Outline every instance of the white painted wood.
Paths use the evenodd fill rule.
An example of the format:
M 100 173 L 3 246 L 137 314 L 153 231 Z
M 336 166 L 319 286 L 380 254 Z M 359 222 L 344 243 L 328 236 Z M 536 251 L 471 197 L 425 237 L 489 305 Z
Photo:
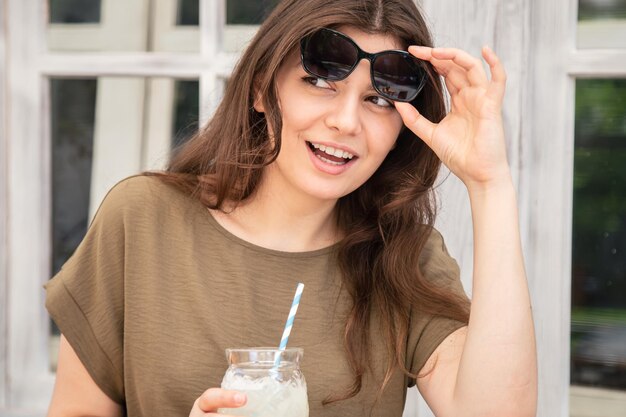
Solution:
M 102 77 L 98 79 L 91 185 L 90 192 L 89 219 L 92 218 L 108 190 L 120 180 L 141 171 L 142 153 L 142 141 L 144 128 L 145 86 L 146 80 L 142 78 L 122 78 Z
M 42 140 L 42 117 L 37 113 L 42 107 L 41 103 L 43 84 L 36 67 L 36 58 L 41 50 L 44 14 L 41 2 L 17 0 L 6 0 L 5 5 L 7 31 L 11 34 L 6 39 L 7 54 L 6 59 L 7 79 L 6 102 L 10 109 L 7 114 L 7 133 L 8 223 L 7 243 L 9 248 L 8 283 L 6 290 L 7 332 L 6 346 L 7 368 L 3 377 L 9 384 L 6 405 L 12 409 L 27 407 L 43 410 L 47 406 L 52 388 L 52 377 L 48 370 L 46 313 L 44 309 L 42 284 L 49 276 L 49 208 L 46 188 L 48 184 L 45 159 L 49 157 Z
M 626 19 L 602 19 L 586 20 L 578 22 L 577 31 L 578 49 L 585 49 L 626 48 Z
M 200 50 L 200 32 L 199 27 L 189 26 L 176 26 L 178 0 L 161 0 L 152 3 L 154 8 L 154 28 L 152 31 L 152 51 L 166 51 L 180 53 L 198 53 Z
M 569 415 L 569 370 L 572 200 L 574 101 L 574 80 L 567 76 L 566 65 L 569 53 L 574 50 L 577 0 L 551 2 L 531 0 L 531 23 L 528 38 L 532 53 L 529 57 L 529 91 L 524 104 L 524 126 L 522 140 L 525 145 L 521 183 L 523 189 L 528 190 L 522 197 L 523 213 L 527 216 L 528 240 L 526 255 L 537 337 L 539 369 L 539 417 L 565 417 Z
M 226 55 L 220 52 L 223 40 L 223 28 L 225 24 L 226 7 L 225 0 L 218 0 L 216 1 L 200 1 L 200 8 L 201 54 L 202 58 L 218 62 L 223 62 L 220 57 L 228 56 L 227 64 L 222 63 L 221 65 L 225 66 L 222 71 L 210 71 L 208 65 L 199 77 L 200 85 L 200 101 L 199 106 L 200 110 L 199 121 L 202 127 L 213 114 L 223 93 L 223 83 L 219 81 L 217 73 L 226 76 L 230 73 L 238 57 L 238 54 Z
M 239 55 L 241 46 L 250 39 L 256 28 L 224 28 L 225 0 L 201 0 L 200 54 L 145 53 L 148 37 L 142 41 L 129 39 L 129 28 L 119 23 L 111 44 L 103 43 L 94 32 L 107 33 L 101 28 L 73 28 L 64 35 L 54 24 L 49 30 L 51 47 L 62 49 L 58 42 L 72 42 L 63 53 L 45 53 L 45 17 L 42 0 L 0 0 L 0 117 L 4 117 L 0 139 L 0 238 L 0 275 L 0 416 L 19 415 L 43 416 L 52 386 L 52 376 L 48 371 L 47 315 L 43 309 L 42 283 L 48 278 L 50 249 L 49 142 L 46 120 L 48 113 L 41 76 L 91 76 L 200 78 L 202 122 L 210 116 L 222 95 L 224 83 Z M 622 49 L 575 49 L 577 0 L 542 1 L 538 0 L 427 1 L 421 1 L 435 32 L 436 45 L 462 46 L 476 55 L 484 42 L 494 46 L 508 70 L 509 80 L 504 112 L 510 163 L 518 186 L 520 219 L 536 322 L 540 368 L 540 392 L 539 417 L 567 417 L 569 413 L 569 347 L 573 129 L 574 105 L 574 77 L 626 77 L 626 52 Z M 160 145 L 141 141 L 142 134 L 152 137 L 150 121 L 144 130 L 110 114 L 108 121 L 100 120 L 102 139 L 120 129 L 106 149 L 96 152 L 100 171 L 114 167 L 117 178 L 145 167 Z M 471 271 L 471 225 L 465 188 L 452 176 L 438 189 L 442 205 L 438 224 L 452 253 L 461 263 L 464 284 L 468 288 Z M 405 417 L 425 417 L 432 415 L 413 389 L 408 395 Z M 106 6 L 122 8 L 126 19 L 138 3 L 105 0 Z M 597 395 L 572 388 L 572 412 L 578 400 Z M 113 166 L 124 153 L 123 146 L 129 146 L 131 155 L 122 168 Z M 131 106 L 143 109 L 144 96 L 142 92 Z M 148 113 L 156 113 L 158 104 L 148 100 Z M 167 33 L 167 27 L 155 19 L 155 28 Z M 1 26 L 6 23 L 11 36 L 5 39 Z M 147 33 L 147 23 L 131 22 Z M 106 181 L 115 182 L 113 176 L 98 182 L 106 189 Z M 7 42 L 7 59 L 4 63 L 3 42 Z M 79 54 L 69 53 L 80 49 L 90 51 Z M 61 35 L 73 38 L 61 41 Z M 94 52 L 105 49 L 106 55 Z
M 226 80 L 225 78 L 218 77 L 211 75 L 206 75 L 201 78 L 200 85 L 200 93 L 201 97 L 200 110 L 200 126 L 204 125 L 214 113 L 222 98 L 224 91 Z
M 212 1 L 200 1 L 200 20 L 201 42 L 201 54 L 206 57 L 215 57 L 221 49 L 223 41 L 223 29 L 225 25 L 226 11 L 226 0 L 214 0 Z
M 615 49 L 579 50 L 581 49 L 571 52 L 568 58 L 567 72 L 572 76 L 579 78 L 592 77 L 599 77 L 604 78 L 608 77 L 615 78 L 623 78 L 626 73 L 626 49 Z
M 7 337 L 7 322 L 8 310 L 7 289 L 8 279 L 7 272 L 8 268 L 7 223 L 8 218 L 7 207 L 8 198 L 7 179 L 8 169 L 7 148 L 7 120 L 5 98 L 7 86 L 6 62 L 5 55 L 5 7 L 4 0 L 0 0 L 0 410 L 6 407 L 8 386 L 6 377 L 7 373 L 7 345 L 4 341 Z
M 223 32 L 223 42 L 221 46 L 222 50 L 226 52 L 236 52 L 243 51 L 252 39 L 258 29 L 258 25 L 225 25 Z
M 571 411 L 571 417 L 623 417 L 626 410 L 626 392 L 622 391 L 576 386 L 570 387 L 571 397 L 570 396 Z
M 405 405 L 403 412 L 403 417 L 411 417 L 420 415 L 418 412 L 419 397 L 419 393 L 417 389 L 413 388 L 408 390 L 406 394 Z
M 164 169 L 167 164 L 171 147 L 172 129 L 174 118 L 175 80 L 168 78 L 154 78 L 148 80 L 147 99 L 145 100 L 147 104 L 145 130 L 143 137 L 144 146 L 143 148 L 141 170 L 151 170 Z
M 85 54 L 51 54 L 43 55 L 40 59 L 39 66 L 44 74 L 52 76 L 59 75 L 86 77 L 102 75 L 111 76 L 156 76 L 184 78 L 197 78 L 203 73 L 211 73 L 223 77 L 228 77 L 232 70 L 239 54 L 231 53 L 220 53 L 214 56 L 185 55 L 183 60 L 180 54 L 169 53 L 103 54 L 83 53 Z
M 49 50 L 60 51 L 146 51 L 148 39 L 148 9 L 150 0 L 128 0 L 124 1 L 112 0 L 102 0 L 101 19 L 100 24 L 48 24 L 47 42 Z
M 41 411 L 17 410 L 14 409 L 10 410 L 4 410 L 0 409 L 0 417 L 44 417 L 45 415 L 46 414 Z

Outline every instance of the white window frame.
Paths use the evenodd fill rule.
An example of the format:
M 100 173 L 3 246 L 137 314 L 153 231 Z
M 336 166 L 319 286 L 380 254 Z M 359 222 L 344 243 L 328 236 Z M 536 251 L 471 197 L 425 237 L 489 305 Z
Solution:
M 239 52 L 223 52 L 228 44 L 228 31 L 238 31 L 224 26 L 225 0 L 200 0 L 200 53 L 185 55 L 168 51 L 149 53 L 46 52 L 46 12 L 43 0 L 0 0 L 0 361 L 0 416 L 24 415 L 43 416 L 54 384 L 48 357 L 48 316 L 44 308 L 43 284 L 50 276 L 50 152 L 49 109 L 46 78 L 56 76 L 80 77 L 113 76 L 168 77 L 200 80 L 201 124 L 212 114 Z M 570 316 L 575 78 L 626 77 L 626 50 L 576 49 L 577 0 L 459 0 L 460 3 L 425 0 L 421 3 L 433 27 L 437 44 L 463 47 L 477 55 L 480 41 L 493 45 L 507 66 L 509 81 L 504 112 L 510 161 L 519 195 L 520 221 L 536 324 L 540 372 L 539 417 L 569 417 L 570 388 L 569 377 Z M 444 204 L 438 222 L 452 253 L 460 262 L 465 286 L 469 289 L 472 254 L 471 225 L 465 189 L 451 177 L 439 189 Z M 415 403 L 415 390 L 410 391 L 405 417 L 426 417 L 431 415 L 422 401 Z
M 7 402 L 5 384 L 7 372 L 7 336 L 8 296 L 7 292 L 8 276 L 8 250 L 7 227 L 8 218 L 7 214 L 8 188 L 8 151 L 5 125 L 7 124 L 5 98 L 7 86 L 5 35 L 5 8 L 4 0 L 0 0 L 0 411 L 6 407 Z
M 47 13 L 45 0 L 0 0 L 0 20 L 6 27 L 0 25 L 0 56 L 2 83 L 0 87 L 0 116 L 7 119 L 0 134 L 0 169 L 3 174 L 0 184 L 1 231 L 3 237 L 0 241 L 0 301 L 3 309 L 0 319 L 0 416 L 22 415 L 43 416 L 48 405 L 53 386 L 54 375 L 49 371 L 49 319 L 45 310 L 43 285 L 49 278 L 51 251 L 51 209 L 50 180 L 51 160 L 49 119 L 48 77 L 169 77 L 179 79 L 199 79 L 201 91 L 201 121 L 205 121 L 215 109 L 217 100 L 221 95 L 224 80 L 232 70 L 237 54 L 220 52 L 220 26 L 224 9 L 224 0 L 200 0 L 201 30 L 195 29 L 195 35 L 200 37 L 199 52 L 182 56 L 177 52 L 160 51 L 152 53 L 123 51 L 121 47 L 102 51 L 88 51 L 80 44 L 70 51 L 47 51 L 46 43 L 76 29 L 85 36 L 97 37 L 98 25 L 80 28 L 52 27 L 58 34 L 46 39 Z M 179 35 L 173 28 L 165 35 L 165 45 Z M 194 36 L 192 28 L 181 36 Z
M 570 389 L 571 258 L 575 97 L 575 82 L 577 78 L 626 78 L 626 49 L 584 49 L 590 42 L 577 46 L 578 19 L 578 0 L 516 0 L 464 1 L 461 8 L 458 3 L 433 0 L 422 0 L 421 4 L 433 29 L 436 45 L 462 47 L 477 56 L 482 42 L 491 44 L 505 64 L 508 75 L 507 92 L 503 109 L 509 161 L 517 188 L 522 237 L 536 328 L 539 369 L 539 417 L 570 417 L 570 401 L 578 401 L 589 392 L 585 390 Z M 466 289 L 471 293 L 472 235 L 469 205 L 464 187 L 456 178 L 449 177 L 440 188 L 440 197 L 443 202 L 437 225 L 446 238 L 451 253 L 460 262 L 462 279 Z M 411 404 L 413 393 L 408 392 L 406 416 L 433 417 L 432 413 L 420 397 L 417 406 Z
M 531 145 L 526 161 L 528 168 L 525 179 L 528 198 L 523 202 L 529 222 L 528 249 L 527 253 L 539 350 L 540 375 L 539 396 L 539 416 L 570 416 L 570 401 L 577 401 L 584 392 L 570 388 L 569 364 L 570 360 L 572 229 L 573 197 L 575 95 L 576 78 L 626 78 L 626 49 L 583 49 L 585 44 L 577 45 L 578 20 L 578 0 L 551 2 L 534 0 L 531 16 L 533 22 L 530 45 L 532 68 L 529 85 L 533 90 L 525 104 L 525 114 L 530 116 L 526 137 Z
M 82 51 L 86 52 L 103 51 L 114 51 L 121 52 L 144 51 L 148 42 L 148 32 L 145 27 L 148 25 L 150 0 L 114 1 L 103 0 L 101 4 L 100 23 L 69 24 L 57 23 L 49 24 L 46 37 L 42 42 L 46 43 L 50 51 Z M 138 21 L 136 16 L 140 16 L 142 20 Z M 165 0 L 169 2 L 176 0 Z M 48 7 L 46 2 L 44 7 Z

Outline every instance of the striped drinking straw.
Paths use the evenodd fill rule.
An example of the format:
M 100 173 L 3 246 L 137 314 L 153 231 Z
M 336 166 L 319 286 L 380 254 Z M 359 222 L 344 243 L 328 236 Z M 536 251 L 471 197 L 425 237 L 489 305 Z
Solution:
M 279 351 L 284 351 L 286 348 L 288 340 L 293 324 L 300 300 L 304 287 L 304 283 L 299 283 L 297 287 L 289 314 L 283 333 L 280 343 L 279 347 Z M 278 367 L 280 363 L 280 353 L 276 356 L 274 366 Z

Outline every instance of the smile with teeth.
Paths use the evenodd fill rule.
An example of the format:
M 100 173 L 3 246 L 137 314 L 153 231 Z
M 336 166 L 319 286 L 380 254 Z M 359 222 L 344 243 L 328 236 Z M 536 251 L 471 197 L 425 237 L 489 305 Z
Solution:
M 345 151 L 321 144 L 314 143 L 312 142 L 308 142 L 309 145 L 314 152 L 317 158 L 318 158 L 324 162 L 334 165 L 343 165 L 350 161 L 354 156 L 350 152 Z M 344 160 L 338 160 L 339 158 Z

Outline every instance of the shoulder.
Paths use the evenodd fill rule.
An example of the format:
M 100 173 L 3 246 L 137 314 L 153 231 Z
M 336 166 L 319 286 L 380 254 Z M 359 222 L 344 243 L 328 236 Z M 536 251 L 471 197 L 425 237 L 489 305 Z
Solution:
M 428 237 L 422 253 L 426 254 L 431 255 L 435 252 L 440 251 L 447 253 L 447 249 L 445 245 L 444 239 L 442 235 L 435 227 L 430 228 Z
M 167 184 L 158 177 L 151 175 L 136 175 L 124 179 L 120 181 L 111 188 L 104 198 L 102 204 L 104 206 L 121 208 L 125 211 L 135 211 L 139 210 L 143 212 L 161 208 L 173 207 L 188 204 L 192 201 L 198 201 L 172 185 Z
M 458 274 L 459 267 L 455 259 L 449 253 L 442 235 L 439 231 L 434 228 L 431 228 L 426 242 L 420 254 L 420 266 L 428 279 L 428 275 L 437 275 L 443 272 L 451 273 L 454 275 Z
M 139 226 L 143 224 L 161 224 L 166 220 L 189 218 L 188 215 L 194 212 L 198 212 L 203 207 L 198 200 L 175 187 L 166 183 L 156 176 L 146 175 L 137 175 L 121 180 L 110 189 L 103 199 L 92 221 L 92 225 L 97 224 L 117 224 L 126 229 L 132 225 Z
M 167 184 L 156 176 L 141 174 L 125 178 L 114 185 L 106 195 L 105 200 L 112 201 L 120 200 L 126 203 L 132 203 L 143 202 L 182 196 L 182 192 L 177 189 L 173 186 Z

